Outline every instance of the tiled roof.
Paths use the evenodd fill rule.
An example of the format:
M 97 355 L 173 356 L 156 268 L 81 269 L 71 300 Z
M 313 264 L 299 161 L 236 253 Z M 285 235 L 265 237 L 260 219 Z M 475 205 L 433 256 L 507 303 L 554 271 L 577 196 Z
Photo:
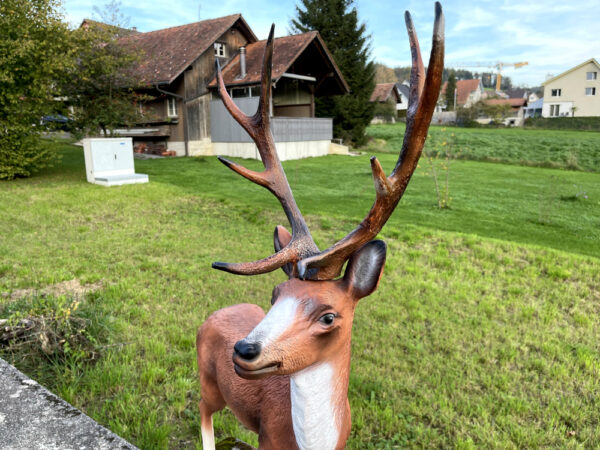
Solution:
M 369 101 L 372 102 L 383 102 L 387 101 L 392 94 L 393 90 L 395 86 L 395 83 L 381 83 L 376 85 L 372 94 Z
M 468 101 L 469 94 L 479 89 L 480 79 L 474 79 L 470 80 L 457 80 L 457 97 L 456 101 L 458 105 L 463 105 Z M 445 82 L 442 88 L 441 96 L 444 96 L 446 91 L 447 86 L 447 82 Z
M 256 40 L 256 38 L 239 13 L 227 16 L 164 29 L 145 33 L 139 33 L 124 37 L 119 41 L 126 45 L 130 45 L 137 50 L 143 52 L 142 62 L 136 71 L 143 83 L 170 83 L 210 47 L 216 40 L 239 20 L 247 30 L 250 40 Z
M 138 31 L 134 28 L 131 29 L 109 24 L 85 18 L 80 25 L 80 28 L 89 28 L 94 29 L 98 28 L 103 30 L 110 31 L 112 36 L 117 37 L 123 37 L 132 34 L 138 33 Z
M 408 99 L 410 95 L 410 87 L 407 85 L 403 83 L 397 83 L 396 86 L 399 91 Z
M 526 98 L 528 92 L 526 89 L 522 88 L 513 88 L 511 89 L 505 90 L 506 95 L 507 94 L 508 98 Z
M 317 31 L 313 31 L 302 34 L 281 37 L 274 39 L 272 70 L 272 80 L 277 81 L 312 42 L 317 42 L 324 51 L 345 90 L 350 91 L 336 64 Z M 240 57 L 238 53 L 222 70 L 223 79 L 226 86 L 259 84 L 261 80 L 262 64 L 266 40 L 256 42 L 246 45 L 246 74 L 245 78 L 239 78 L 240 70 Z M 216 78 L 209 83 L 209 87 L 216 87 Z
M 523 98 L 509 98 L 507 99 L 493 99 L 485 100 L 485 103 L 489 105 L 498 105 L 507 104 L 514 108 L 517 108 L 526 105 L 527 101 L 527 99 Z

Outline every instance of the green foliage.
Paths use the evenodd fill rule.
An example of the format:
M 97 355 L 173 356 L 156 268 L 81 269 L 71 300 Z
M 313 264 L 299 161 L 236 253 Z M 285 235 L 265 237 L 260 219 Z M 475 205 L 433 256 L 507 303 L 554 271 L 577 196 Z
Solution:
M 95 134 L 100 130 L 106 135 L 112 134 L 115 128 L 131 126 L 142 118 L 138 103 L 147 100 L 147 96 L 138 94 L 132 89 L 141 83 L 135 76 L 134 67 L 141 57 L 132 46 L 118 40 L 128 31 L 114 25 L 97 24 L 92 23 L 89 27 L 75 30 L 72 37 L 77 47 L 76 63 L 63 81 L 62 91 L 75 108 L 73 126 L 81 134 Z
M 368 42 L 370 38 L 366 33 L 366 24 L 359 24 L 357 9 L 353 6 L 354 0 L 302 0 L 302 7 L 296 6 L 296 19 L 292 19 L 290 27 L 295 32 L 319 31 L 350 88 L 350 95 L 317 98 L 315 102 L 317 115 L 321 117 L 334 117 L 334 135 L 358 146 L 366 143 L 365 130 L 373 117 L 373 105 L 368 102 L 375 86 L 374 79 L 374 63 L 368 59 L 370 51 Z
M 382 118 L 386 120 L 390 120 L 396 117 L 396 109 L 394 104 L 389 102 L 376 102 L 374 106 L 374 117 Z
M 448 111 L 454 111 L 455 107 L 455 92 L 457 87 L 456 80 L 455 72 L 452 70 L 449 75 L 447 83 L 447 86 L 445 94 L 445 98 Z
M 25 177 L 53 162 L 54 156 L 53 152 L 39 146 L 36 138 L 43 129 L 39 124 L 43 115 L 55 112 L 58 104 L 53 98 L 57 95 L 56 82 L 68 67 L 71 61 L 72 49 L 68 35 L 68 30 L 58 10 L 59 4 L 58 0 L 3 0 L 0 4 L 0 179 L 12 179 L 16 177 Z
M 596 131 L 600 131 L 600 117 L 567 117 L 545 118 L 537 117 L 539 118 L 529 118 L 525 120 L 525 127 L 530 128 L 565 130 Z
M 463 125 L 469 125 L 479 118 L 491 118 L 493 121 L 498 122 L 502 121 L 503 119 L 512 115 L 512 109 L 510 105 L 506 104 L 502 104 L 492 105 L 488 104 L 483 101 L 480 101 L 466 108 L 458 108 L 456 112 L 457 116 L 457 123 Z
M 19 177 L 27 177 L 43 168 L 51 165 L 56 162 L 58 156 L 53 147 L 40 145 L 39 133 L 35 128 L 28 124 L 9 123 L 9 122 L 0 124 L 0 168 L 0 180 L 5 179 L 9 180 Z

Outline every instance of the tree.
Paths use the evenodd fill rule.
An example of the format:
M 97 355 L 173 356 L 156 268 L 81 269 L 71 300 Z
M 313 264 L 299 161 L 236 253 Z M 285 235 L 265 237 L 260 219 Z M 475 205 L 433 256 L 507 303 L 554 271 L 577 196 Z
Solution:
M 448 78 L 445 96 L 447 108 L 448 111 L 452 111 L 455 110 L 455 93 L 457 86 L 456 78 L 454 71 L 450 71 L 449 77 Z
M 96 134 L 100 129 L 105 136 L 112 134 L 116 128 L 131 126 L 140 120 L 141 114 L 140 109 L 135 106 L 148 98 L 137 93 L 134 89 L 140 85 L 134 70 L 141 57 L 136 51 L 132 44 L 122 38 L 134 32 L 122 27 L 120 21 L 129 22 L 120 12 L 118 2 L 112 1 L 105 5 L 105 11 L 94 9 L 104 19 L 112 23 L 91 22 L 88 26 L 73 31 L 73 38 L 77 48 L 76 61 L 70 73 L 64 80 L 62 91 L 74 108 L 73 125 L 78 134 Z
M 334 117 L 334 134 L 358 146 L 363 145 L 366 141 L 365 130 L 373 116 L 373 106 L 369 101 L 374 88 L 374 63 L 369 60 L 370 54 L 369 42 L 370 36 L 366 34 L 365 23 L 359 24 L 357 11 L 353 4 L 353 0 L 301 0 L 302 6 L 296 6 L 297 18 L 292 20 L 290 27 L 293 32 L 319 31 L 350 88 L 351 95 L 324 97 L 315 100 L 317 116 Z
M 380 83 L 397 83 L 398 79 L 395 73 L 394 69 L 391 68 L 385 65 L 380 63 L 375 63 L 375 83 L 379 84 Z
M 1 0 L 0 5 L 0 179 L 10 179 L 29 176 L 41 168 L 51 164 L 57 155 L 49 147 L 40 145 L 40 133 L 44 128 L 39 124 L 44 115 L 53 113 L 58 104 L 54 99 L 57 93 L 56 83 L 70 63 L 73 50 L 70 43 L 69 32 L 58 10 L 59 4 L 57 0 Z

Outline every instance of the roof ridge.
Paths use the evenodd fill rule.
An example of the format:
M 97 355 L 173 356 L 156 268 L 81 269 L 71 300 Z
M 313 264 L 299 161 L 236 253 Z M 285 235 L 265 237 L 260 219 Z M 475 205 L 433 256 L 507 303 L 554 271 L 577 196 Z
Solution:
M 138 32 L 137 36 L 142 35 L 146 35 L 159 32 L 181 28 L 208 22 L 225 19 L 236 17 L 242 17 L 241 13 L 238 13 L 229 15 L 197 21 L 185 24 L 172 26 L 170 27 L 153 30 L 145 32 Z

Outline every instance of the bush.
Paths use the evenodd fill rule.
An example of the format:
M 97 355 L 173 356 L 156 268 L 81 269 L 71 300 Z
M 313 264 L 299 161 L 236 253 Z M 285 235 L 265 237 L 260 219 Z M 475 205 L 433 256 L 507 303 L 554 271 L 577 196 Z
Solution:
M 377 102 L 374 107 L 374 117 L 383 119 L 387 121 L 391 121 L 396 116 L 396 112 L 395 105 L 387 102 L 381 103 Z
M 561 130 L 574 130 L 578 131 L 582 130 L 595 131 L 600 131 L 600 117 L 566 117 L 544 118 L 538 117 L 540 118 L 529 118 L 525 120 L 524 126 L 527 128 L 554 129 Z
M 0 150 L 0 179 L 8 180 L 20 177 L 27 177 L 39 170 L 52 164 L 56 160 L 57 155 L 52 146 L 42 146 L 38 135 L 32 127 L 15 125 L 9 126 L 1 123 L 0 128 Z

